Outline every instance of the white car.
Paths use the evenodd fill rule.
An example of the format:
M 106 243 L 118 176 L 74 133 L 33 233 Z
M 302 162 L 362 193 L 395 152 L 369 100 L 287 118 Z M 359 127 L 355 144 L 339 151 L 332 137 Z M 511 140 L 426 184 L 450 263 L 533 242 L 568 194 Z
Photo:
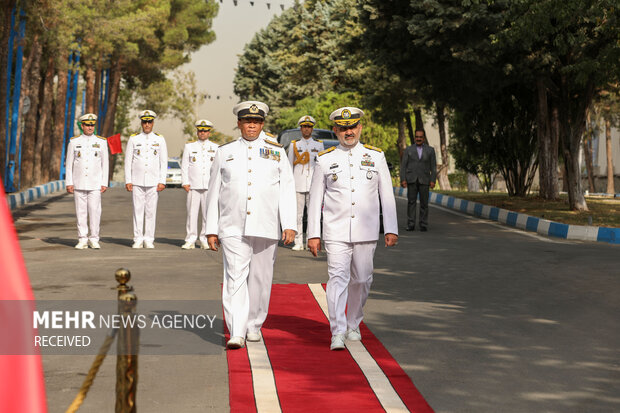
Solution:
M 180 187 L 182 184 L 182 175 L 181 166 L 179 160 L 175 159 L 168 159 L 168 165 L 166 179 L 166 186 L 175 186 Z

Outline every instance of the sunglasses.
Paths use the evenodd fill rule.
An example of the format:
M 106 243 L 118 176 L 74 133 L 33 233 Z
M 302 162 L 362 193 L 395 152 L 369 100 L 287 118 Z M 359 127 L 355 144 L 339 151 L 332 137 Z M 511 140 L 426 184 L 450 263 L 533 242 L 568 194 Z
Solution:
M 144 124 L 145 123 L 150 124 L 148 123 L 153 123 L 153 120 L 142 120 L 141 122 Z

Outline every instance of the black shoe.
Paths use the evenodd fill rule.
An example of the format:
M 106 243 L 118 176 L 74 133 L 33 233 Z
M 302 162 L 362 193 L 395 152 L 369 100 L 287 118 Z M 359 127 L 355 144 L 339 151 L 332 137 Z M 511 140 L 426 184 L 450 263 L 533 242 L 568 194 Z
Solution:
M 422 232 L 426 232 L 428 231 L 427 227 L 421 227 L 420 230 Z
M 414 226 L 410 226 L 410 225 L 406 227 L 406 231 L 414 231 L 415 229 L 415 227 Z

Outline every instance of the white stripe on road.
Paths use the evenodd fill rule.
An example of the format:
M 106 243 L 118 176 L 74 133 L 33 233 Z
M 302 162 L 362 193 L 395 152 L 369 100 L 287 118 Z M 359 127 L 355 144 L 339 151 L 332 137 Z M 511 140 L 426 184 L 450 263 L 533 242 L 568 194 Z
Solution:
M 254 396 L 258 413 L 267 412 L 281 412 L 281 407 L 279 401 L 275 383 L 275 379 L 270 361 L 264 342 L 262 339 L 258 342 L 246 342 L 247 349 L 252 375 Z
M 361 369 L 373 391 L 386 412 L 407 412 L 409 411 L 381 369 L 360 341 L 346 341 L 346 346 L 353 358 Z M 326 297 L 326 293 L 321 284 L 308 284 L 317 302 L 328 319 L 328 310 Z

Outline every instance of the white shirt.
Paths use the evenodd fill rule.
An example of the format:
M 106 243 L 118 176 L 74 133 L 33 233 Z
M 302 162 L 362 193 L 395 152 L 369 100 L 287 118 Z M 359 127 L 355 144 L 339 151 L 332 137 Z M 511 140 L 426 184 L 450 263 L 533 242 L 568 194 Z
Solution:
M 322 152 L 319 156 L 315 167 L 309 196 L 308 219 L 308 238 L 321 237 L 320 219 L 323 213 L 323 239 L 329 241 L 356 242 L 377 241 L 379 234 L 379 202 L 381 202 L 383 216 L 384 232 L 398 234 L 396 209 L 391 178 L 384 154 L 380 149 L 358 143 L 355 147 L 349 150 L 340 145 Z
M 152 132 L 146 135 L 142 132 L 131 136 L 126 146 L 125 159 L 125 182 L 140 186 L 155 186 L 160 183 L 165 185 L 168 159 L 166 142 L 163 136 Z
M 260 138 L 250 141 L 240 138 L 219 147 L 212 165 L 207 200 L 207 234 L 216 234 L 221 238 L 232 236 L 252 236 L 273 239 L 280 239 L 280 226 L 284 229 L 296 230 L 296 200 L 293 176 L 289 163 L 282 148 L 279 144 Z
M 189 185 L 191 189 L 208 189 L 210 174 L 210 169 L 216 153 L 218 145 L 206 139 L 204 140 L 198 140 L 186 143 L 184 149 L 181 162 L 182 178 L 182 185 Z
M 292 167 L 295 181 L 295 188 L 296 192 L 309 192 L 312 176 L 318 153 L 324 150 L 324 146 L 322 142 L 312 138 L 304 139 L 291 141 L 288 150 L 288 157 Z M 296 158 L 294 148 L 296 147 L 300 157 L 306 151 L 309 155 L 309 162 L 305 164 L 298 163 L 297 165 L 293 165 Z
M 65 165 L 66 169 L 66 178 L 65 182 L 66 186 L 73 186 L 78 190 L 101 190 L 102 186 L 108 187 L 108 176 L 109 168 L 107 139 L 94 135 L 87 136 L 82 134 L 82 135 L 71 138 L 67 150 L 66 161 Z

